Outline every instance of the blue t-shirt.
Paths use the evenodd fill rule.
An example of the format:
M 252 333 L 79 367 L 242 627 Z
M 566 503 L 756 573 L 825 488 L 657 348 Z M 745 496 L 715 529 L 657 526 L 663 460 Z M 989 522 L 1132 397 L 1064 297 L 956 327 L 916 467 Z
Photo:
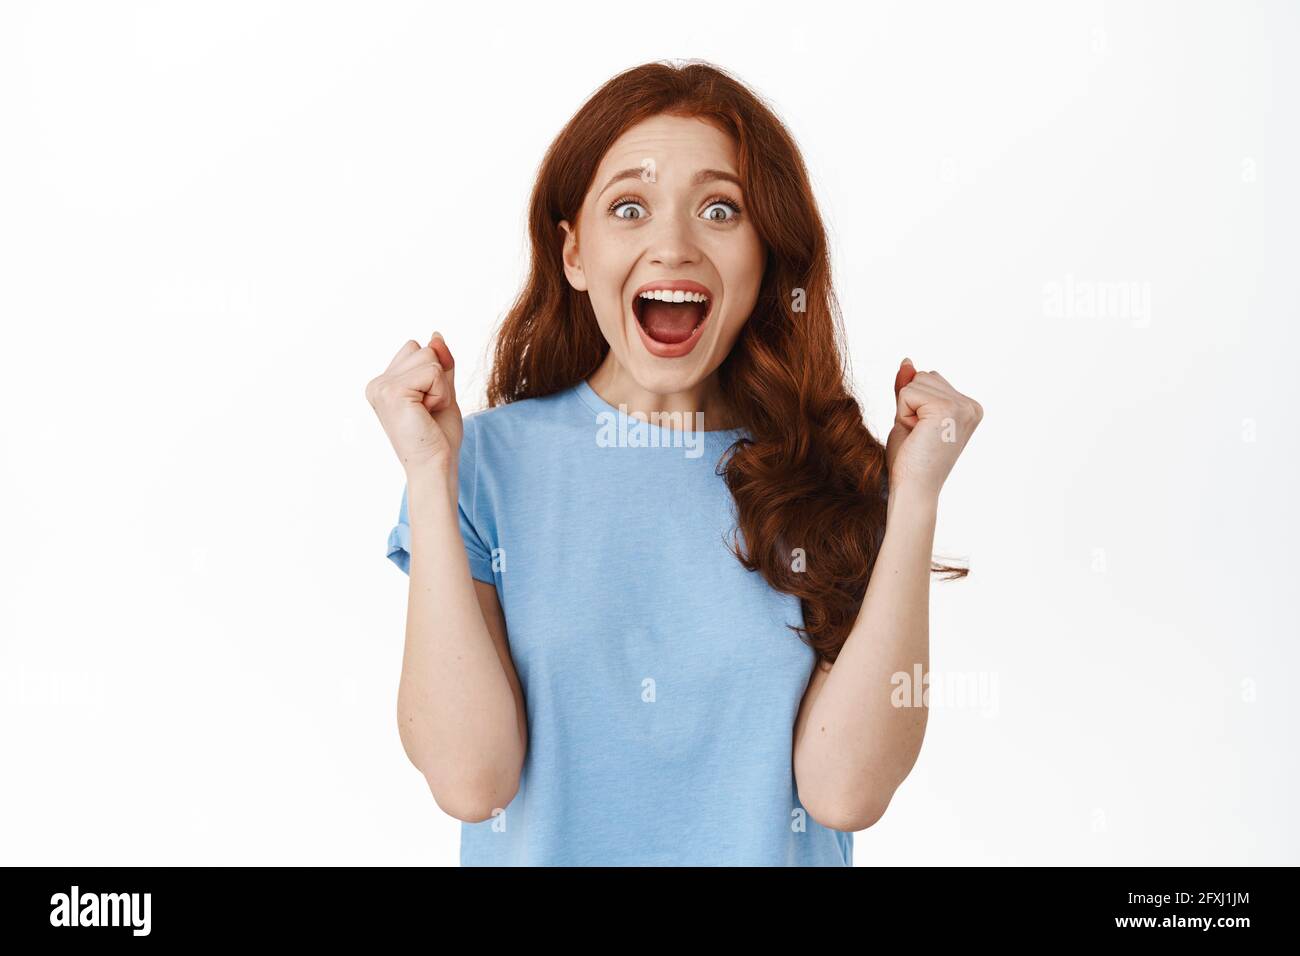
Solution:
M 482 822 L 462 824 L 461 865 L 852 865 L 852 833 L 825 828 L 808 815 L 796 793 L 792 762 L 794 723 L 816 654 L 786 624 L 804 624 L 799 598 L 773 590 L 759 573 L 746 571 L 726 546 L 736 518 L 733 499 L 716 467 L 742 430 L 685 432 L 626 417 L 582 381 L 566 390 L 466 414 L 459 470 L 459 523 L 473 578 L 494 584 L 504 613 L 510 650 L 525 699 L 529 740 L 518 792 L 502 813 Z M 388 539 L 388 557 L 408 575 L 410 534 L 405 489 L 397 522 Z

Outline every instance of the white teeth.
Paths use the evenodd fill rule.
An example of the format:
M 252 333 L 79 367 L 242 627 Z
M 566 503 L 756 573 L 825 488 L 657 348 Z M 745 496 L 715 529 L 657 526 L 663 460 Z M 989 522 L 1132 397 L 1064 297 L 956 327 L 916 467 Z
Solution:
M 679 303 L 687 301 L 691 302 L 704 303 L 708 301 L 708 297 L 700 293 L 691 292 L 662 290 L 652 290 L 640 293 L 640 298 Z

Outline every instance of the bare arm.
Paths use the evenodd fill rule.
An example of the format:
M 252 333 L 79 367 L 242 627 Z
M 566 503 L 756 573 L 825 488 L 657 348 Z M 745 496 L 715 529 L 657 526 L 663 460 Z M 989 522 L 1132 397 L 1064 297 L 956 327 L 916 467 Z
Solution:
M 494 586 L 472 579 L 458 524 L 454 472 L 447 477 L 436 471 L 408 473 L 408 514 L 411 531 L 407 627 L 398 700 L 399 732 L 408 757 L 425 776 L 436 802 L 447 813 L 468 823 L 489 819 L 494 809 L 504 808 L 515 795 L 526 749 L 527 731 L 522 691 L 509 654 L 504 621 Z
M 902 672 L 911 679 L 918 662 L 924 675 L 929 669 L 928 603 L 930 567 L 938 499 L 890 494 L 886 532 L 858 617 L 832 668 L 815 668 L 795 725 L 794 766 L 800 799 L 811 815 L 825 826 L 850 831 L 869 827 L 882 815 L 893 793 L 915 764 L 924 735 L 929 710 L 921 706 L 893 707 L 893 675 Z
M 937 371 L 919 372 L 906 358 L 895 379 L 897 414 L 886 448 L 889 478 L 886 530 L 858 615 L 832 667 L 814 670 L 796 719 L 793 761 L 799 797 L 815 820 L 836 830 L 859 830 L 875 824 L 916 762 L 924 736 L 929 709 L 907 693 L 902 706 L 895 706 L 895 674 L 914 681 L 918 666 L 923 679 L 929 670 L 929 582 L 939 494 L 947 475 L 984 414 L 979 403 L 958 392 Z
M 437 331 L 423 349 L 412 339 L 401 347 L 385 371 L 367 384 L 366 393 L 406 472 L 408 521 L 410 528 L 409 593 L 405 644 L 397 707 L 400 739 L 410 760 L 422 772 L 439 807 L 465 822 L 480 822 L 508 804 L 517 791 L 527 739 L 524 699 L 508 648 L 505 623 L 494 586 L 473 580 L 458 524 L 458 460 L 465 425 L 455 397 L 455 361 L 445 341 Z

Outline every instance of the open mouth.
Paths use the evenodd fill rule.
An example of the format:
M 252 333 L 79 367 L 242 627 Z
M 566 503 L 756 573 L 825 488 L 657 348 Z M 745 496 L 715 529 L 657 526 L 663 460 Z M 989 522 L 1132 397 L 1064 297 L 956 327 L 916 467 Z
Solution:
M 654 341 L 666 346 L 680 345 L 691 339 L 708 318 L 713 302 L 711 294 L 699 287 L 692 290 L 659 288 L 641 289 L 633 296 L 632 305 L 634 316 L 647 336 Z

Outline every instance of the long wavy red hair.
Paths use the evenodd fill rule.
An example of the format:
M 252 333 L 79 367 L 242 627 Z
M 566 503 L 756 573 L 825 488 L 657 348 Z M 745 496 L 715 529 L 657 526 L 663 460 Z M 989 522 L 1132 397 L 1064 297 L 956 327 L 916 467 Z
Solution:
M 842 323 L 831 280 L 827 238 L 802 158 L 791 135 L 761 98 L 722 69 L 694 60 L 681 66 L 657 62 L 637 66 L 610 79 L 584 104 L 555 139 L 543 159 L 530 201 L 531 268 L 528 279 L 499 327 L 487 387 L 488 407 L 555 393 L 591 376 L 609 350 L 587 295 L 570 287 L 562 266 L 559 221 L 575 222 L 602 156 L 625 130 L 656 114 L 698 117 L 728 133 L 737 144 L 743 196 L 767 255 L 756 307 L 717 373 L 722 394 L 752 438 L 734 443 L 718 466 L 735 501 L 743 548 L 733 539 L 728 545 L 747 570 L 760 572 L 773 589 L 801 598 L 804 626 L 791 628 L 827 662 L 834 662 L 858 614 L 884 536 L 888 490 L 884 446 L 868 432 L 859 403 L 848 389 Z M 967 570 L 934 564 L 931 569 L 963 577 Z

